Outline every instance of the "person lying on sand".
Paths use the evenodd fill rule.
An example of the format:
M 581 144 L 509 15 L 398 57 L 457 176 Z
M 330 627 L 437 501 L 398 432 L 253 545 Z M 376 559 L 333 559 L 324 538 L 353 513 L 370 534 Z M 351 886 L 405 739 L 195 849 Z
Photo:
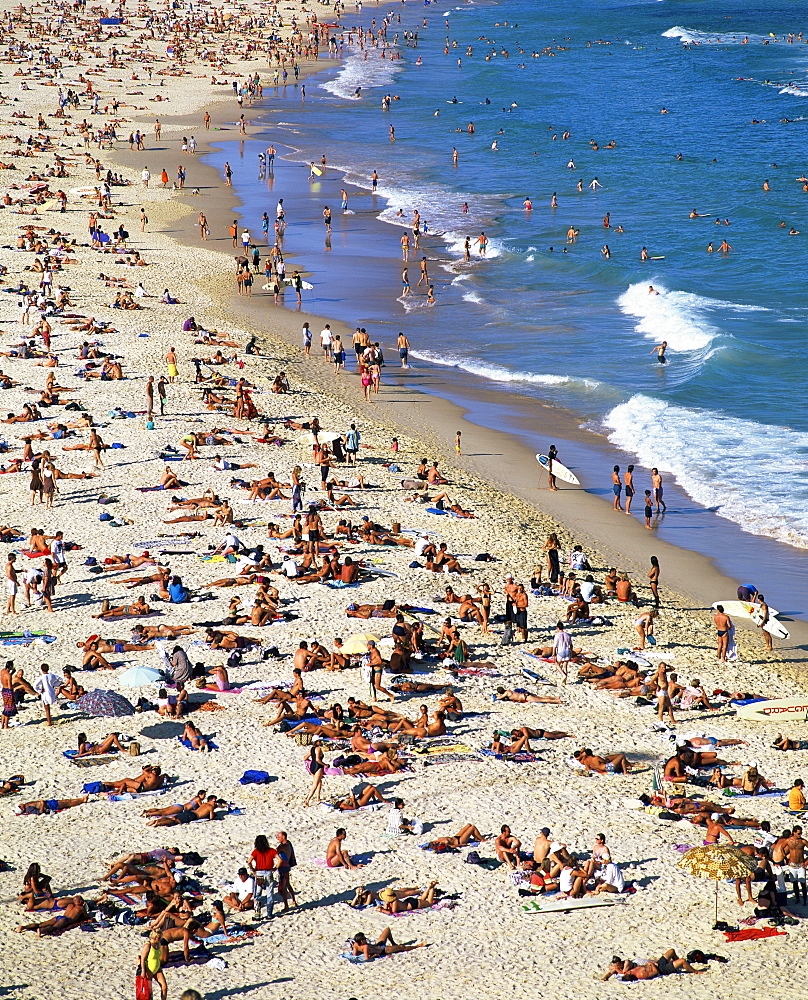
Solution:
M 76 896 L 71 899 L 63 899 L 64 908 L 62 913 L 41 923 L 34 923 L 18 926 L 15 930 L 19 933 L 25 931 L 36 931 L 38 936 L 57 936 L 68 930 L 85 922 L 90 919 L 84 900 L 81 896 Z
M 495 731 L 493 735 L 490 750 L 494 752 L 505 756 L 525 752 L 532 753 L 532 748 L 529 742 L 529 738 L 526 733 L 519 731 L 517 737 L 511 736 L 512 743 L 506 743 L 499 732 Z
M 111 607 L 108 600 L 102 601 L 102 609 L 100 613 L 91 617 L 95 619 L 109 619 L 118 618 L 137 617 L 150 614 L 151 610 L 141 595 L 132 605 Z
M 108 556 L 99 564 L 100 568 L 106 572 L 113 572 L 128 569 L 134 569 L 140 566 L 147 565 L 154 565 L 158 561 L 153 557 L 151 557 L 149 551 L 145 550 L 142 555 L 133 555 L 129 554 Z
M 556 696 L 540 696 L 532 694 L 521 688 L 511 690 L 507 690 L 500 685 L 496 690 L 495 699 L 498 701 L 505 701 L 519 703 L 562 704 L 561 699 Z
M 127 793 L 135 794 L 159 789 L 164 786 L 165 777 L 159 765 L 143 765 L 141 773 L 133 778 L 128 778 L 113 782 L 103 782 L 101 792 L 122 794 Z
M 427 846 L 430 850 L 437 851 L 443 850 L 447 848 L 459 848 L 471 842 L 481 843 L 488 839 L 481 834 L 473 824 L 465 824 L 456 835 L 440 837 L 428 842 Z
M 375 786 L 369 783 L 357 786 L 357 787 L 346 795 L 340 798 L 334 799 L 330 803 L 333 807 L 342 811 L 354 811 L 372 803 L 385 803 L 387 802 Z
M 678 957 L 675 950 L 671 947 L 658 958 L 639 965 L 615 955 L 606 972 L 601 978 L 604 982 L 613 976 L 617 976 L 624 982 L 641 981 L 669 975 L 679 972 L 695 974 L 709 970 L 696 970 L 686 959 Z
M 427 942 L 420 942 L 404 945 L 396 944 L 388 926 L 377 939 L 375 943 L 368 942 L 364 933 L 357 933 L 352 940 L 351 949 L 354 956 L 363 957 L 366 962 L 379 958 L 406 952 L 427 946 Z
M 115 751 L 125 752 L 127 748 L 120 744 L 119 735 L 115 733 L 110 733 L 99 743 L 90 743 L 87 739 L 86 733 L 80 732 L 77 736 L 77 756 L 82 757 L 96 755 L 103 755 L 111 753 Z
M 574 752 L 573 756 L 580 765 L 587 769 L 601 773 L 615 773 L 626 774 L 630 773 L 631 765 L 624 753 L 613 753 L 602 757 L 594 754 L 590 748 L 583 748 Z
M 206 790 L 200 790 L 187 803 L 181 804 L 177 804 L 161 808 L 150 808 L 145 810 L 142 815 L 152 818 L 162 816 L 171 816 L 176 815 L 182 811 L 195 809 L 202 805 L 206 798 L 207 794 Z
M 260 646 L 262 642 L 261 638 L 237 635 L 235 632 L 218 630 L 208 627 L 205 631 L 205 641 L 211 649 L 246 649 L 255 646 Z
M 428 887 L 422 893 L 410 894 L 395 890 L 391 887 L 386 887 L 379 892 L 378 897 L 381 904 L 376 908 L 380 912 L 392 915 L 431 907 L 436 901 L 438 892 L 437 885 L 437 880 L 429 883 Z
M 86 795 L 80 798 L 70 799 L 52 799 L 46 800 L 42 799 L 16 804 L 14 815 L 34 815 L 53 814 L 88 803 L 89 795 Z
M 216 795 L 209 796 L 203 804 L 193 809 L 188 810 L 184 809 L 175 815 L 157 817 L 149 821 L 148 826 L 158 827 L 184 825 L 192 822 L 210 820 L 215 820 L 215 809 L 218 803 Z

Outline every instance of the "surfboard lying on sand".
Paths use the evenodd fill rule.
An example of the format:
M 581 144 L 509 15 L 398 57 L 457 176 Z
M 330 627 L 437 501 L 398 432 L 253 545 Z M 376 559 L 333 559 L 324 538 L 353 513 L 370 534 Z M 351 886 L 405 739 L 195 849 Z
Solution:
M 552 474 L 563 481 L 573 485 L 580 485 L 579 479 L 565 466 L 556 459 L 552 463 Z M 549 467 L 550 461 L 549 457 L 538 452 L 535 457 L 541 466 L 549 471 Z
M 562 899 L 554 898 L 545 899 L 540 898 L 524 904 L 522 908 L 527 913 L 545 913 L 566 912 L 577 909 L 618 905 L 624 905 L 626 900 L 611 894 L 607 897 L 601 896 L 594 896 L 578 898 L 566 898 Z
M 733 599 L 714 603 L 712 607 L 714 611 L 720 603 L 726 614 L 750 620 L 759 626 L 763 618 L 763 614 L 758 605 L 748 602 Z M 777 610 L 769 606 L 769 621 L 762 627 L 774 637 L 782 639 L 789 639 L 790 633 L 780 621 L 776 620 Z
M 736 717 L 749 721 L 778 721 L 782 720 L 790 722 L 797 721 L 808 721 L 808 695 L 797 698 L 756 701 L 736 706 Z

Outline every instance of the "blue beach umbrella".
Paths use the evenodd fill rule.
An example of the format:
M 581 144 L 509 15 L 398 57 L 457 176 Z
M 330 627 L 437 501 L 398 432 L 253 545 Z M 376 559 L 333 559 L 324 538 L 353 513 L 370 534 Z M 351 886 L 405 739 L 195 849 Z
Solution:
M 76 707 L 85 713 L 94 716 L 109 716 L 113 717 L 130 716 L 135 714 L 134 706 L 122 695 L 114 691 L 96 689 L 80 697 L 76 702 Z
M 154 668 L 142 665 L 135 665 L 127 670 L 120 676 L 119 680 L 122 686 L 129 687 L 140 687 L 149 685 L 163 680 L 163 676 L 161 672 Z

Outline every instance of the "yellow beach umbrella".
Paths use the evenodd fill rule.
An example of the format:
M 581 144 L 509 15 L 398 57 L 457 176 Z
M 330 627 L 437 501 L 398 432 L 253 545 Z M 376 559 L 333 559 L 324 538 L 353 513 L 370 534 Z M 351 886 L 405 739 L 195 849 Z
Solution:
M 379 637 L 373 634 L 367 633 L 359 633 L 346 640 L 341 648 L 341 652 L 347 655 L 353 655 L 362 654 L 367 652 L 367 643 L 371 641 L 378 643 L 380 642 Z
M 678 866 L 693 876 L 713 879 L 715 883 L 715 917 L 716 923 L 718 918 L 718 903 L 717 889 L 719 880 L 731 880 L 748 877 L 757 867 L 755 859 L 743 852 L 740 848 L 733 845 L 706 845 L 688 850 L 678 862 Z

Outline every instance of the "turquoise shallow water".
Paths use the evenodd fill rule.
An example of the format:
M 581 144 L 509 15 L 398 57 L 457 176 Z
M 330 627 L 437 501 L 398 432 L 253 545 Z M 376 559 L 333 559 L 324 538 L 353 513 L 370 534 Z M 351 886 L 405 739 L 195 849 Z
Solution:
M 406 4 L 388 28 L 388 43 L 398 31 L 399 60 L 381 59 L 378 49 L 345 48 L 343 65 L 308 83 L 305 105 L 290 87 L 269 99 L 274 124 L 266 138 L 293 146 L 299 159 L 319 159 L 322 154 L 365 194 L 353 194 L 350 206 L 390 224 L 371 229 L 333 203 L 339 182 L 321 188 L 335 210 L 334 239 L 326 253 L 320 220 L 295 220 L 288 240 L 316 273 L 312 310 L 371 324 L 388 333 L 405 328 L 422 364 L 443 365 L 512 391 L 564 404 L 645 469 L 655 464 L 697 504 L 716 509 L 745 532 L 808 548 L 808 417 L 804 347 L 808 302 L 805 281 L 808 193 L 802 191 L 808 84 L 808 45 L 786 34 L 800 29 L 794 10 L 723 4 L 579 3 L 553 13 L 525 0 L 448 6 Z M 422 288 L 403 301 L 393 256 L 415 208 L 434 235 L 424 242 L 438 302 L 428 308 Z M 278 186 L 268 195 L 249 145 L 234 177 L 252 215 L 274 207 Z M 490 240 L 488 257 L 462 261 L 462 239 L 485 231 Z M 357 20 L 380 23 L 388 7 L 364 8 Z M 650 350 L 667 339 L 669 364 L 661 368 Z M 726 238 L 733 248 L 728 254 L 706 252 Z M 407 29 L 419 31 L 417 48 L 404 43 Z M 370 174 L 379 172 L 379 190 L 370 198 Z M 574 245 L 564 242 L 569 225 L 579 231 Z M 641 247 L 662 260 L 640 261 Z M 380 104 L 386 94 L 395 97 L 388 112 Z M 345 286 L 345 267 L 357 278 Z M 326 266 L 341 257 L 344 268 Z

